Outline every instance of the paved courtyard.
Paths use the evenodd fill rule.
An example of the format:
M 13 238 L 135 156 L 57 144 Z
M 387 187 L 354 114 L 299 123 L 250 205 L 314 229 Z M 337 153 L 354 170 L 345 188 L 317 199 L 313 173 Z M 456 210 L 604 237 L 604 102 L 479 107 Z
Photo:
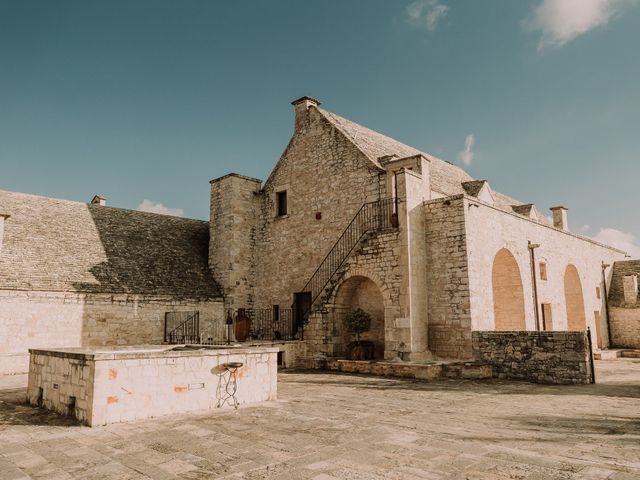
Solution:
M 278 402 L 231 411 L 204 412 L 91 429 L 73 424 L 69 420 L 24 405 L 26 376 L 0 377 L 0 479 L 201 479 L 205 478 L 286 479 L 599 479 L 640 479 L 640 360 L 626 359 L 597 363 L 598 384 L 585 386 L 546 386 L 517 383 L 466 381 L 446 381 L 430 383 L 323 373 L 280 373 Z

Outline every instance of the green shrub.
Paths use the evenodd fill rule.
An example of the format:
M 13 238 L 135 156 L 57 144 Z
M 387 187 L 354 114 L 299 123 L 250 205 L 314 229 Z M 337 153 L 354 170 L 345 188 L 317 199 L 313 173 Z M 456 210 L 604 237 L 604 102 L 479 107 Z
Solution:
M 351 333 L 355 334 L 358 342 L 361 334 L 369 330 L 371 325 L 371 315 L 365 311 L 360 308 L 358 308 L 348 313 L 346 318 L 346 322 L 347 330 Z

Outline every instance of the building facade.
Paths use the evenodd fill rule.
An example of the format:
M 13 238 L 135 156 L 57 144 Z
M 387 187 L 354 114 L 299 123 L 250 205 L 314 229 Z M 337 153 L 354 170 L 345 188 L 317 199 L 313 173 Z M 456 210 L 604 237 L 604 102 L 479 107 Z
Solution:
M 568 231 L 566 207 L 552 208 L 553 224 L 531 204 L 525 204 L 493 190 L 487 181 L 473 179 L 462 169 L 320 108 L 319 101 L 305 96 L 295 102 L 295 133 L 265 184 L 258 180 L 233 174 L 211 181 L 210 267 L 230 306 L 253 308 L 283 308 L 300 303 L 295 299 L 310 293 L 301 303 L 312 303 L 305 336 L 309 354 L 342 356 L 351 337 L 344 329 L 345 313 L 359 307 L 372 313 L 373 325 L 370 334 L 383 358 L 469 358 L 472 330 L 591 330 L 594 343 L 602 348 L 609 344 L 604 294 L 612 272 L 602 266 L 625 258 L 625 253 Z M 376 210 L 384 225 L 356 228 L 367 208 Z
M 360 307 L 372 316 L 371 328 L 362 335 L 375 346 L 374 357 L 390 359 L 472 358 L 472 331 L 590 330 L 594 344 L 602 348 L 609 345 L 610 322 L 607 291 L 618 292 L 610 279 L 626 253 L 570 232 L 565 207 L 552 208 L 553 223 L 531 205 L 494 191 L 487 181 L 473 179 L 463 169 L 322 109 L 318 101 L 306 96 L 293 102 L 295 114 L 294 134 L 266 182 L 234 173 L 212 180 L 209 223 L 107 207 L 100 196 L 86 204 L 0 191 L 0 327 L 5 334 L 0 341 L 2 372 L 20 371 L 30 347 L 157 343 L 163 340 L 167 312 L 196 311 L 200 314 L 200 338 L 219 337 L 228 313 L 240 309 L 271 311 L 270 321 L 277 322 L 282 311 L 291 313 L 297 339 L 304 335 L 307 356 L 344 356 L 353 337 L 344 326 L 347 314 Z

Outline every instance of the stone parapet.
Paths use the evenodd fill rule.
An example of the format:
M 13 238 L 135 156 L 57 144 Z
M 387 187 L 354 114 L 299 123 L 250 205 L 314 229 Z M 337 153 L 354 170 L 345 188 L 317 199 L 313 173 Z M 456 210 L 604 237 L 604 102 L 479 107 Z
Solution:
M 474 357 L 476 361 L 492 364 L 495 377 L 503 379 L 523 380 L 538 383 L 563 384 L 586 384 L 592 382 L 592 361 L 586 332 L 563 332 L 559 331 L 547 332 L 522 331 L 512 332 L 474 331 L 472 335 Z

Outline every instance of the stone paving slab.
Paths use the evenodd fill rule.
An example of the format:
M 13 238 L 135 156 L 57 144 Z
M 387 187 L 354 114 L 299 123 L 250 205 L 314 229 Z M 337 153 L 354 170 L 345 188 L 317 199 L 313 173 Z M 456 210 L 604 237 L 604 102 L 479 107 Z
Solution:
M 0 480 L 45 479 L 207 479 L 211 478 L 300 480 L 369 479 L 588 479 L 630 480 L 640 478 L 640 359 L 619 359 L 597 362 L 598 385 L 555 386 L 489 381 L 443 381 L 424 383 L 416 381 L 326 373 L 279 373 L 279 401 L 228 411 L 203 412 L 93 428 L 76 425 L 72 420 L 24 405 L 26 376 L 0 377 Z

